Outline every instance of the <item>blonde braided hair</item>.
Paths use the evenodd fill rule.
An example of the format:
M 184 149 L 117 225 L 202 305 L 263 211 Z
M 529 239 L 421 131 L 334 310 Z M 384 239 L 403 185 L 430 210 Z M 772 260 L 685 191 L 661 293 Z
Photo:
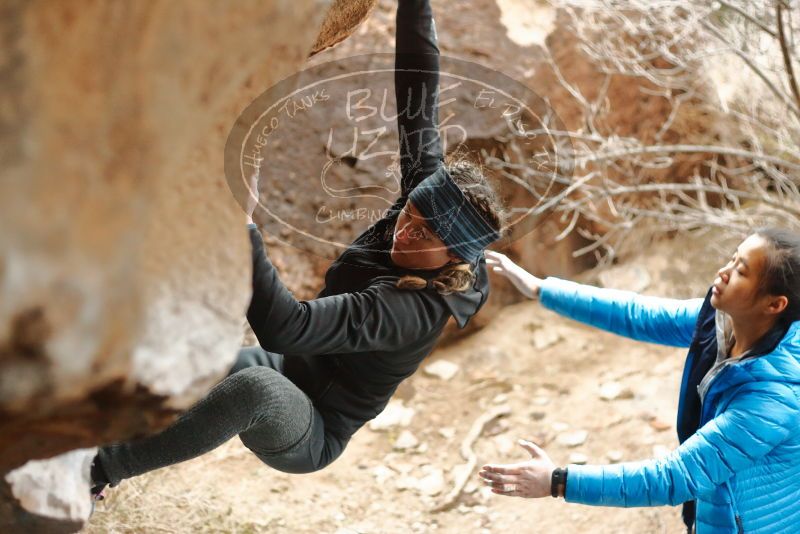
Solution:
M 466 199 L 475 207 L 486 222 L 499 232 L 502 230 L 504 215 L 502 206 L 496 193 L 482 172 L 477 166 L 466 160 L 460 160 L 447 166 L 447 171 L 464 194 Z M 439 294 L 446 295 L 456 292 L 466 291 L 475 283 L 476 275 L 471 269 L 469 264 L 465 262 L 448 265 L 435 277 L 431 280 L 431 284 Z M 407 275 L 400 278 L 396 285 L 399 289 L 416 290 L 423 289 L 428 286 L 428 281 L 420 276 Z

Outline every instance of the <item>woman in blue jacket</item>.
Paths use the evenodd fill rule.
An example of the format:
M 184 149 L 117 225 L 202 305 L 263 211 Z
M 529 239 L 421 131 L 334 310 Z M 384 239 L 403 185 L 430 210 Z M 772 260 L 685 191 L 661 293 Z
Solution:
M 520 442 L 533 458 L 521 464 L 484 466 L 479 475 L 500 495 L 527 497 L 561 496 L 570 502 L 604 506 L 634 507 L 684 504 L 683 517 L 688 529 L 701 533 L 767 532 L 771 534 L 800 532 L 800 326 L 800 236 L 781 230 L 766 229 L 757 231 L 740 244 L 730 261 L 719 272 L 705 299 L 677 300 L 641 296 L 631 292 L 591 287 L 552 278 L 542 280 L 530 275 L 502 254 L 487 253 L 487 263 L 530 298 L 538 298 L 545 307 L 576 320 L 641 341 L 689 348 L 681 384 L 677 423 L 680 446 L 664 458 L 611 465 L 591 465 L 557 468 L 542 449 L 527 441 Z

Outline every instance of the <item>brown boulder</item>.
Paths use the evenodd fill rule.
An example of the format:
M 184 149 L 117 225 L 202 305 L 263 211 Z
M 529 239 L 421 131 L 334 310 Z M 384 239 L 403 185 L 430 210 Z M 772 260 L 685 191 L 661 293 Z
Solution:
M 162 0 L 144 3 L 93 1 L 46 3 L 10 0 L 0 8 L 0 143 L 4 168 L 0 192 L 0 474 L 31 460 L 157 430 L 223 375 L 236 355 L 249 296 L 249 245 L 242 215 L 223 178 L 223 149 L 227 132 L 241 109 L 265 89 L 298 69 L 313 50 L 323 49 L 348 36 L 368 12 L 372 2 L 335 2 L 327 14 L 312 0 L 246 0 L 234 3 Z

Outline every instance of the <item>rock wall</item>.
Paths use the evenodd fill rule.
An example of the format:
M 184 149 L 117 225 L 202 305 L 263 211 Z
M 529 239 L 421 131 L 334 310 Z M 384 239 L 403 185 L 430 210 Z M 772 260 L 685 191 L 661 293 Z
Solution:
M 234 3 L 189 0 L 124 3 L 98 0 L 59 3 L 9 0 L 0 5 L 0 149 L 3 168 L 0 189 L 0 473 L 69 450 L 127 438 L 162 427 L 179 410 L 204 392 L 230 367 L 240 342 L 250 283 L 249 249 L 243 214 L 232 197 L 223 176 L 223 149 L 228 130 L 240 111 L 263 90 L 297 70 L 310 54 L 343 40 L 369 12 L 372 1 L 246 0 Z

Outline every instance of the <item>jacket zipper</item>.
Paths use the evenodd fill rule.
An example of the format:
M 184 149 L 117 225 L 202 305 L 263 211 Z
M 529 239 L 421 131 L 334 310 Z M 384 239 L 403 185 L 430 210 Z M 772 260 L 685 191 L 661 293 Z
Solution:
M 730 483 L 726 481 L 724 484 L 729 494 L 730 498 L 731 506 L 733 510 L 736 525 L 738 534 L 744 534 L 744 529 L 742 519 L 738 511 L 738 507 L 737 507 L 733 492 L 731 488 Z

